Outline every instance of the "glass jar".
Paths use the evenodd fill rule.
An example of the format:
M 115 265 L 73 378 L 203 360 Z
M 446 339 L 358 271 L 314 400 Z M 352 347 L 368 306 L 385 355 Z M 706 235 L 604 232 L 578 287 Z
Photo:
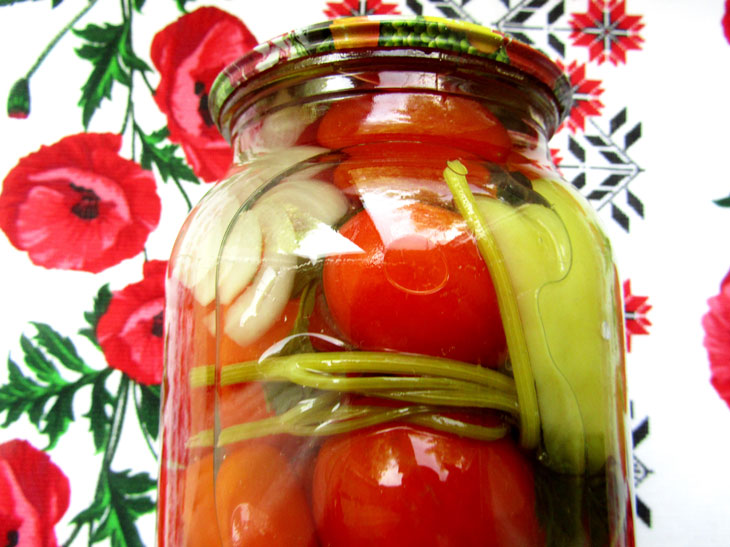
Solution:
M 514 546 L 633 545 L 620 290 L 609 244 L 589 206 L 553 167 L 546 144 L 570 106 L 571 88 L 563 72 L 544 55 L 500 33 L 451 19 L 346 18 L 293 32 L 258 47 L 220 74 L 209 95 L 212 117 L 237 154 L 229 176 L 214 187 L 188 217 L 175 245 L 168 270 L 162 455 L 158 528 L 162 546 Z

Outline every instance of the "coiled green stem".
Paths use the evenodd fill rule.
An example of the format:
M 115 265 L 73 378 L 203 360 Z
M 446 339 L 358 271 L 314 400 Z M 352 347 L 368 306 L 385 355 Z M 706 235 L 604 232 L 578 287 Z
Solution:
M 497 371 L 446 359 L 384 352 L 324 352 L 319 353 L 305 353 L 229 365 L 221 369 L 220 384 L 226 386 L 259 381 L 288 381 L 325 392 L 312 398 L 300 401 L 291 409 L 277 416 L 225 428 L 219 433 L 218 444 L 223 445 L 254 437 L 283 433 L 312 436 L 336 434 L 395 420 L 400 420 L 483 440 L 499 438 L 507 432 L 507 425 L 487 427 L 445 415 L 449 408 L 495 409 L 519 417 L 516 388 L 511 377 Z M 341 393 L 353 393 L 400 401 L 407 405 L 397 407 L 342 404 Z M 216 369 L 212 366 L 194 368 L 190 374 L 191 387 L 198 388 L 214 385 Z M 198 434 L 189 441 L 191 446 L 213 445 L 214 435 L 212 429 Z

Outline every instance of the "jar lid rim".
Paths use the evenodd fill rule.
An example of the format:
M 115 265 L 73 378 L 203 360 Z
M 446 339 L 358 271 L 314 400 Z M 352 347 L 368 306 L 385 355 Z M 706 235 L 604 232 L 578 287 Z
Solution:
M 219 115 L 226 100 L 245 83 L 268 69 L 297 59 L 331 52 L 378 48 L 433 50 L 486 59 L 509 66 L 534 77 L 548 87 L 555 97 L 561 120 L 569 113 L 572 101 L 572 89 L 570 81 L 562 68 L 541 51 L 502 32 L 466 21 L 428 16 L 405 17 L 401 16 L 372 15 L 345 17 L 315 24 L 288 32 L 258 45 L 225 68 L 218 76 L 211 87 L 208 104 L 214 121 L 219 125 Z

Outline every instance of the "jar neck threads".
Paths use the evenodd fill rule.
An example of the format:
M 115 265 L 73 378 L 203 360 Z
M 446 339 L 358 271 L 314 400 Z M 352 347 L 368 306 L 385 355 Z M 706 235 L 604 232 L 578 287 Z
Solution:
M 299 59 L 278 65 L 254 77 L 232 93 L 222 106 L 218 120 L 222 134 L 234 145 L 241 162 L 276 148 L 294 145 L 316 145 L 316 132 L 305 133 L 304 128 L 319 118 L 333 103 L 358 96 L 390 93 L 431 94 L 469 99 L 481 103 L 495 115 L 516 140 L 527 141 L 546 150 L 548 141 L 560 122 L 559 107 L 550 89 L 537 79 L 504 64 L 482 59 L 465 58 L 454 54 L 407 49 L 399 50 L 373 50 L 366 51 L 335 52 Z M 270 130 L 280 134 L 260 136 L 267 119 L 279 115 L 282 123 Z M 281 131 L 289 131 L 289 141 L 282 135 Z M 240 150 L 247 150 L 242 158 Z

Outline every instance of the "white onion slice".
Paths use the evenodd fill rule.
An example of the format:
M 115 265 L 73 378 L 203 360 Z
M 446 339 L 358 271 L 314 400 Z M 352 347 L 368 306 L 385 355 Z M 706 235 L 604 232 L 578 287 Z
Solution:
M 222 319 L 223 332 L 239 345 L 246 346 L 261 337 L 280 317 L 291 296 L 299 258 L 304 257 L 314 261 L 330 254 L 354 253 L 362 251 L 330 227 L 346 214 L 349 206 L 347 198 L 339 189 L 327 183 L 311 178 L 321 166 L 307 166 L 303 172 L 294 174 L 265 193 L 250 210 L 239 210 L 254 191 L 291 167 L 323 151 L 316 147 L 294 147 L 283 153 L 273 153 L 248 164 L 221 185 L 208 202 L 204 200 L 190 224 L 188 237 L 184 238 L 185 258 L 181 262 L 180 280 L 193 289 L 196 299 L 206 306 L 216 297 L 216 265 L 220 254 L 217 274 L 219 302 L 228 307 Z M 208 314 L 207 323 L 211 333 L 216 333 L 216 311 Z
M 307 259 L 313 263 L 320 259 L 334 255 L 359 254 L 366 252 L 349 239 L 343 236 L 329 225 L 311 216 L 306 217 L 299 211 L 296 225 L 308 224 L 309 228 L 299 235 L 297 245 L 293 252 L 297 256 Z
M 253 210 L 241 212 L 234 221 L 223 245 L 218 270 L 218 294 L 221 303 L 227 305 L 250 283 L 259 268 L 262 259 L 263 237 L 261 228 L 257 213 Z
M 238 148 L 245 154 L 267 153 L 274 150 L 289 149 L 293 147 L 307 127 L 311 126 L 321 114 L 318 107 L 312 103 L 302 103 L 296 104 L 297 101 L 288 90 L 284 89 L 276 93 L 272 100 L 268 104 L 268 111 L 264 118 L 240 132 L 237 141 Z M 250 123 L 247 119 L 244 123 Z M 288 104 L 292 106 L 283 106 Z
M 273 188 L 261 199 L 261 203 L 269 203 L 287 206 L 288 210 L 297 210 L 314 217 L 327 224 L 332 224 L 338 220 L 348 211 L 348 201 L 344 194 L 337 188 L 330 184 L 318 180 L 306 179 L 295 179 L 286 181 Z
M 258 187 L 295 165 L 325 151 L 323 148 L 311 146 L 290 147 L 285 153 L 274 153 L 248 163 L 237 172 L 221 183 L 201 201 L 190 217 L 183 236 L 179 240 L 173 264 L 173 274 L 183 285 L 192 290 L 197 301 L 206 307 L 215 297 L 215 271 L 221 244 L 230 223 L 242 205 Z M 261 229 L 252 228 L 251 219 L 244 217 L 235 222 L 244 224 L 232 227 L 231 240 L 226 244 L 225 259 L 221 266 L 220 287 L 224 303 L 229 303 L 236 294 L 251 281 L 253 275 L 260 265 L 262 241 Z M 305 169 L 309 173 L 320 166 L 310 166 Z M 243 264 L 247 265 L 243 268 L 235 267 Z
M 287 148 L 294 145 L 306 128 L 316 121 L 317 115 L 316 109 L 313 105 L 305 104 L 285 108 L 268 114 L 261 127 L 257 140 L 259 145 L 265 149 Z
M 294 228 L 287 214 L 282 209 L 264 205 L 255 207 L 264 238 L 263 263 L 250 286 L 236 299 L 226 313 L 224 328 L 224 332 L 239 345 L 245 346 L 253 342 L 266 332 L 280 316 L 290 298 L 297 266 L 297 258 L 292 252 L 296 243 Z
M 175 253 L 173 275 L 185 286 L 193 290 L 194 296 L 202 305 L 206 305 L 212 301 L 215 295 L 215 267 L 220 247 L 228 224 L 240 207 L 238 200 L 227 191 L 223 190 L 215 195 L 209 194 L 196 209 L 185 229 Z

